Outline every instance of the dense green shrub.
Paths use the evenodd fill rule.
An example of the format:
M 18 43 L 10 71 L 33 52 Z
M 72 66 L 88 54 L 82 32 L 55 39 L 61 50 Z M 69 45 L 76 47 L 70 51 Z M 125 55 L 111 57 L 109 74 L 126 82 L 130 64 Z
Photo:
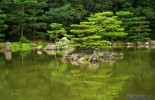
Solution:
M 31 48 L 30 49 L 30 44 L 22 43 L 21 46 L 21 50 L 30 50 Z
M 41 41 L 37 43 L 37 46 L 42 46 L 44 49 L 47 45 L 47 43 L 45 42 L 41 42 Z
M 15 52 L 19 50 L 19 45 L 15 43 L 14 42 L 11 46 L 12 51 Z
M 23 35 L 20 39 L 20 42 L 23 43 L 30 43 L 30 41 L 24 36 Z

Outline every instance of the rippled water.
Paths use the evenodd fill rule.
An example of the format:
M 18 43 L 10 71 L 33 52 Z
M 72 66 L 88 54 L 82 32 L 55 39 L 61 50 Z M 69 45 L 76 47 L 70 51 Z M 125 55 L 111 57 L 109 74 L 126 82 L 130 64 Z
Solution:
M 109 62 L 89 63 L 80 64 L 75 62 L 66 62 L 61 59 L 65 52 L 60 51 L 56 54 L 53 50 L 49 53 L 36 51 L 32 50 L 33 51 L 26 51 L 7 53 L 0 52 L 0 100 L 155 100 L 155 49 L 139 49 L 133 48 L 129 49 L 123 48 L 120 49 L 115 49 L 112 51 L 118 51 L 123 53 L 124 57 L 112 63 Z M 8 56 L 10 54 L 13 56 Z M 7 56 L 6 60 L 5 56 Z

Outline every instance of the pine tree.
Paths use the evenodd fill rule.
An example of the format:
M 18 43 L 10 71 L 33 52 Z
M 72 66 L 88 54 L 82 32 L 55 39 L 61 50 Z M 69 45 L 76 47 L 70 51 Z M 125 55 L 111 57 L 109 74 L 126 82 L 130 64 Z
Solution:
M 88 18 L 88 22 L 82 22 L 78 25 L 79 24 L 73 24 L 71 25 L 72 29 L 69 31 L 75 36 L 72 40 L 74 46 L 88 48 L 108 48 L 111 43 L 110 41 L 114 39 L 115 38 L 119 37 L 123 37 L 127 34 L 124 32 L 124 28 L 120 27 L 121 21 L 117 20 L 117 16 L 114 16 L 112 12 L 103 12 L 101 13 L 97 13 L 93 14 Z
M 100 40 L 101 37 L 95 34 L 96 30 L 97 31 L 95 27 L 94 28 L 95 24 L 94 22 L 82 22 L 78 25 L 79 24 L 72 24 L 71 27 L 72 29 L 70 31 L 74 36 L 74 38 L 72 38 L 72 45 L 78 47 L 86 48 L 90 48 L 94 47 L 93 48 L 97 46 L 101 45 L 98 40 Z
M 129 41 L 129 36 L 131 36 L 131 32 L 130 28 L 134 26 L 131 25 L 132 21 L 131 19 L 133 18 L 133 13 L 132 13 L 128 11 L 118 11 L 120 12 L 116 12 L 117 17 L 118 15 L 118 20 L 121 20 L 122 21 L 121 25 L 124 29 L 124 32 L 128 33 L 126 34 L 128 35 L 124 37 L 124 38 L 126 42 Z
M 23 36 L 25 28 L 27 14 L 25 12 L 25 8 L 26 2 L 22 2 L 18 0 L 12 0 L 14 1 L 10 0 L 3 0 L 3 2 L 4 8 L 7 14 L 7 21 L 9 28 L 10 32 L 8 33 L 13 34 Z
M 91 15 L 88 19 L 89 21 L 94 22 L 97 24 L 95 25 L 99 27 L 97 33 L 95 33 L 102 37 L 102 39 L 110 41 L 117 40 L 118 36 L 119 38 L 122 37 L 123 37 L 127 35 L 128 34 L 124 32 L 124 28 L 122 27 L 121 26 L 122 21 L 118 20 L 117 17 L 119 16 L 115 16 L 114 17 L 113 12 L 107 11 L 108 12 L 96 13 Z
M 4 20 L 6 17 L 6 16 L 2 11 L 0 8 L 0 41 L 4 41 L 5 35 L 4 31 L 7 27 L 7 25 L 6 25 Z
M 126 39 L 126 41 L 144 41 L 149 40 L 149 33 L 151 30 L 149 27 L 149 23 L 150 25 L 149 21 L 146 20 L 146 17 L 135 17 L 132 15 L 134 14 L 128 11 L 119 11 L 121 12 L 116 12 L 116 16 L 117 15 L 119 20 L 123 20 L 122 21 L 121 27 L 122 25 L 125 29 L 124 31 L 129 34 L 125 37 Z
M 132 28 L 131 26 L 129 30 L 130 31 L 129 38 L 130 41 L 145 41 L 150 39 L 149 36 L 149 32 L 152 30 L 149 28 L 149 24 L 150 22 L 146 20 L 146 17 L 133 17 L 131 20 L 131 24 Z
M 6 14 L 7 14 L 7 21 L 6 21 L 8 25 L 10 35 L 15 35 L 20 37 L 17 38 L 23 37 L 21 36 L 26 36 L 31 35 L 34 39 L 36 36 L 36 34 L 38 34 L 46 27 L 45 22 L 45 18 L 43 9 L 46 5 L 46 4 L 45 0 L 3 0 L 2 4 Z M 33 32 L 33 36 L 32 34 Z M 42 33 L 41 34 L 42 36 Z
M 33 31 L 33 33 L 32 31 L 33 35 L 33 40 L 35 40 L 35 38 L 44 38 L 45 36 L 45 30 L 47 29 L 46 18 L 47 20 L 45 13 L 45 11 L 43 10 L 47 5 L 46 1 L 44 0 L 32 0 L 28 2 L 31 2 L 30 5 L 27 6 L 32 9 L 29 9 L 28 8 L 27 13 L 29 13 L 29 18 L 28 20 L 31 25 L 30 29 L 31 27 Z
M 50 23 L 51 30 L 47 31 L 51 41 L 51 39 L 55 40 L 55 42 L 58 41 L 60 36 L 65 36 L 67 33 L 68 32 L 64 29 L 62 24 L 56 23 L 52 23 L 51 25 Z
M 47 21 L 48 24 L 55 23 L 63 23 L 61 24 L 66 25 L 70 23 L 73 18 L 70 14 L 70 9 L 71 5 L 70 4 L 66 4 L 60 5 L 60 3 L 54 2 L 50 2 L 49 0 L 49 6 L 50 4 L 49 11 L 46 12 L 46 13 L 48 20 L 47 19 L 48 23 Z

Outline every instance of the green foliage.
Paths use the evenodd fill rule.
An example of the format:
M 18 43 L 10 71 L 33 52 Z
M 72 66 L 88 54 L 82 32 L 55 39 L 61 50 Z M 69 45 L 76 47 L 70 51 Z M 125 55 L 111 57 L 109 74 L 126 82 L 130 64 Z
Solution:
M 4 41 L 5 34 L 3 33 L 5 29 L 6 31 L 7 25 L 5 23 L 4 19 L 6 18 L 6 14 L 3 13 L 1 9 L 0 10 L 0 41 Z
M 37 43 L 37 46 L 42 46 L 44 49 L 47 45 L 47 42 L 41 42 L 41 41 Z
M 122 27 L 121 26 L 122 21 L 118 20 L 117 17 L 119 16 L 115 16 L 114 17 L 113 12 L 107 11 L 109 12 L 96 13 L 91 15 L 88 19 L 90 21 L 95 22 L 98 27 L 98 30 L 97 34 L 101 36 L 103 40 L 104 39 L 110 41 L 112 41 L 113 38 L 122 37 L 126 36 L 126 33 L 124 32 L 124 28 Z
M 96 0 L 98 1 L 94 0 L 96 2 L 95 5 L 95 11 L 98 12 L 107 11 L 112 10 L 112 7 L 113 5 L 111 0 L 107 1 L 108 0 Z
M 30 41 L 24 36 L 23 35 L 20 39 L 20 42 L 23 43 L 30 43 Z
M 133 17 L 139 17 L 143 16 L 143 17 L 145 16 L 147 21 L 152 22 L 148 24 L 146 24 L 150 26 L 149 28 L 152 30 L 146 33 L 148 34 L 152 34 L 152 36 L 154 36 L 153 33 L 154 35 L 155 27 L 154 29 L 155 25 L 154 22 L 155 16 L 155 12 L 154 5 L 155 7 L 154 0 L 144 0 L 146 1 L 142 0 L 135 1 L 133 0 L 117 0 L 119 1 L 115 2 L 115 7 L 114 5 L 115 12 L 122 11 L 127 11 L 133 13 Z M 130 36 L 129 34 L 127 38 L 129 42 L 130 41 L 136 41 L 138 40 L 138 36 L 136 40 L 132 39 L 128 39 L 133 37 L 129 37 L 131 36 L 135 37 L 134 34 L 135 33 L 130 33 L 129 31 Z M 155 37 L 148 36 L 147 37 L 147 38 L 150 37 L 153 39 L 154 38 L 155 40 Z M 132 27 L 132 25 L 128 27 L 132 30 L 132 28 L 134 25 Z M 140 40 L 145 40 L 141 38 Z M 135 20 L 130 21 L 132 22 Z
M 149 21 L 146 20 L 146 17 L 134 17 L 130 20 L 132 20 L 131 26 L 129 30 L 130 34 L 129 35 L 129 40 L 132 41 L 144 41 L 149 40 L 149 33 L 151 30 L 149 27 Z
M 127 33 L 129 34 L 125 37 L 126 42 L 127 41 L 144 41 L 149 40 L 149 33 L 151 30 L 149 27 L 149 21 L 147 21 L 146 17 L 135 17 L 132 15 L 134 14 L 128 11 L 119 11 L 121 12 L 116 12 L 116 15 L 120 16 L 117 18 L 120 20 L 122 20 L 122 25 L 125 29 L 124 31 Z
M 52 23 L 51 25 L 50 23 L 51 30 L 49 31 L 47 31 L 50 38 L 51 39 L 55 39 L 56 42 L 59 38 L 59 36 L 65 36 L 67 33 L 68 32 L 64 29 L 62 24 L 56 23 Z
M 80 25 L 76 24 L 72 24 L 71 26 L 73 28 L 69 31 L 76 36 L 73 38 L 72 39 L 72 45 L 78 47 L 83 47 L 88 48 L 87 42 L 89 42 L 86 40 L 94 40 L 89 38 L 91 38 L 91 35 L 95 34 L 95 31 L 97 30 L 93 29 L 92 30 L 92 25 L 96 23 L 93 23 L 89 22 L 91 23 L 87 22 L 81 22 Z M 93 45 L 95 44 L 90 44 L 90 46 Z M 95 36 L 94 37 L 95 39 Z
M 29 20 L 30 22 L 28 23 L 32 25 L 28 28 L 33 28 L 33 40 L 40 38 L 45 38 L 45 33 L 47 32 L 43 31 L 47 29 L 46 18 L 47 20 L 47 18 L 45 14 L 44 8 L 47 7 L 47 4 L 45 0 L 33 0 L 32 2 L 31 0 L 31 5 L 28 6 L 32 7 L 32 9 L 28 9 L 27 13 L 29 13 Z
M 24 43 L 22 43 L 21 46 L 21 50 L 25 50 L 23 51 L 27 50 L 30 50 L 31 48 L 30 49 L 30 44 Z
M 4 36 L 6 40 L 11 40 L 15 38 L 16 42 L 20 37 L 25 36 L 29 39 L 33 39 L 34 40 L 39 38 L 45 38 L 47 30 L 50 30 L 49 24 L 54 23 L 59 23 L 63 24 L 66 30 L 68 31 L 73 27 L 69 26 L 73 24 L 78 24 L 81 22 L 87 22 L 87 18 L 91 13 L 93 17 L 97 17 L 96 18 L 91 20 L 93 21 L 97 20 L 99 21 L 104 20 L 104 25 L 102 22 L 102 27 L 111 20 L 113 20 L 117 19 L 122 21 L 122 24 L 118 24 L 122 26 L 124 29 L 125 33 L 128 33 L 127 37 L 122 38 L 125 40 L 133 40 L 128 38 L 133 35 L 134 35 L 131 31 L 133 27 L 133 25 L 129 25 L 130 22 L 134 22 L 131 20 L 129 20 L 133 17 L 138 17 L 145 16 L 147 21 L 151 22 L 147 24 L 151 30 L 152 29 L 153 30 L 146 32 L 149 34 L 153 34 L 151 36 L 153 36 L 155 29 L 154 18 L 155 20 L 155 12 L 154 7 L 155 5 L 153 0 L 141 0 L 137 1 L 131 0 L 108 0 L 110 1 L 104 0 L 52 0 L 1 0 L 0 2 L 1 4 L 0 9 L 0 41 L 4 41 Z M 112 27 L 113 29 L 117 27 L 107 25 L 110 27 L 107 31 L 111 29 Z M 70 39 L 74 36 L 68 35 L 67 35 Z M 118 17 L 116 18 L 114 17 L 114 13 Z M 123 37 L 119 38 L 113 37 L 119 40 Z M 106 17 L 108 17 L 113 17 L 110 19 Z M 150 37 L 150 36 L 147 36 L 147 38 Z M 97 22 L 100 23 L 101 25 L 101 22 Z M 89 19 L 91 19 L 90 16 Z
M 10 36 L 14 35 L 19 37 L 25 36 L 31 33 L 33 33 L 33 35 L 31 34 L 32 37 L 30 38 L 34 38 L 39 35 L 44 35 L 44 31 L 43 33 L 42 30 L 46 29 L 46 25 L 45 21 L 46 17 L 44 14 L 44 12 L 43 8 L 47 6 L 45 0 L 13 0 L 14 1 L 8 0 L 3 0 L 1 4 L 4 11 L 7 15 L 6 19 L 7 19 L 6 21 L 8 25 L 9 29 L 8 33 Z
M 77 20 L 79 23 L 81 18 L 82 19 L 87 13 L 87 11 L 85 10 L 83 5 L 79 4 L 74 7 L 71 7 L 70 11 L 70 15 L 73 16 L 74 20 Z
M 97 47 L 102 48 L 106 48 L 110 46 L 111 45 L 110 40 L 111 42 L 113 38 L 122 37 L 126 36 L 126 34 L 123 27 L 121 27 L 121 21 L 117 20 L 117 16 L 114 16 L 112 12 L 108 11 L 107 12 L 97 13 L 90 15 L 89 19 L 88 17 L 89 22 L 81 22 L 80 25 L 76 24 L 72 24 L 71 27 L 74 28 L 69 31 L 75 35 L 75 38 L 72 38 L 73 44 L 75 46 L 89 48 L 95 48 Z
M 47 17 L 48 19 L 47 20 L 48 22 L 46 23 L 50 24 L 54 22 L 55 23 L 61 23 L 66 25 L 70 22 L 67 21 L 74 19 L 73 18 L 70 14 L 69 8 L 70 10 L 71 5 L 69 4 L 59 5 L 61 4 L 54 2 L 49 3 L 53 5 L 49 5 L 50 7 L 48 12 L 46 12 Z
M 12 51 L 15 52 L 20 50 L 25 51 L 26 50 L 30 50 L 31 48 L 30 49 L 30 44 L 26 43 L 20 43 L 22 44 L 14 43 L 13 43 L 11 47 Z
M 19 51 L 19 45 L 17 43 L 13 43 L 11 46 L 11 50 L 14 52 Z

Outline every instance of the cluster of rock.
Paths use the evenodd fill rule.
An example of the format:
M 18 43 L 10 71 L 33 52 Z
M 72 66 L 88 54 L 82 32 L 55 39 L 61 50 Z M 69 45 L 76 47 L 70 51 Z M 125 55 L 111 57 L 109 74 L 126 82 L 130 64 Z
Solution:
M 114 47 L 123 46 L 127 46 L 127 48 L 133 47 L 137 46 L 137 48 L 155 48 L 155 40 L 150 40 L 146 42 L 140 41 L 134 42 L 120 43 L 113 43 L 112 46 Z
M 36 45 L 35 44 L 31 44 L 31 46 L 35 47 L 38 51 L 37 52 L 40 56 L 42 54 L 42 50 L 43 50 L 49 55 L 56 55 L 58 49 L 59 50 L 69 50 L 67 51 L 73 50 L 73 48 L 70 44 L 69 46 L 68 43 L 70 40 L 69 40 L 65 37 L 61 38 L 58 42 L 52 43 L 48 43 L 46 47 L 44 49 L 42 45 L 36 47 Z
M 94 50 L 93 54 L 81 54 L 83 53 L 79 54 L 81 53 L 76 53 L 69 55 L 63 56 L 61 60 L 64 62 L 69 61 L 81 63 L 96 62 L 102 61 L 105 62 L 111 62 L 111 63 L 116 61 L 117 60 L 122 58 L 123 56 L 123 54 L 121 53 L 106 51 L 102 51 L 98 52 Z
M 70 47 L 67 43 L 71 40 L 69 40 L 65 37 L 62 38 L 57 42 L 54 44 L 50 43 L 43 49 L 46 50 L 57 50 L 64 49 L 68 49 Z

